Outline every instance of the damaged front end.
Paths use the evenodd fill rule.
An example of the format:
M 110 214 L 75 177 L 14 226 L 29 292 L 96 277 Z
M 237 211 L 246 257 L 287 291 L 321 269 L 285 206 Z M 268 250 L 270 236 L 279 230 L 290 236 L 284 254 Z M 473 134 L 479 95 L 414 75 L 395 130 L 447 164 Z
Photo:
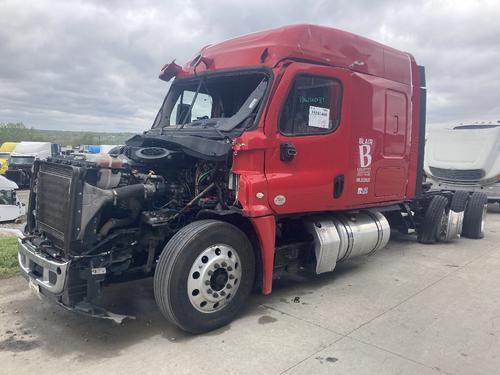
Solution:
M 160 183 L 154 180 L 131 185 L 119 186 L 122 175 L 127 173 L 123 166 L 114 166 L 114 168 L 103 168 L 95 162 L 74 161 L 54 158 L 49 161 L 40 161 L 35 164 L 33 184 L 30 196 L 28 221 L 24 238 L 19 241 L 19 262 L 22 273 L 30 280 L 30 285 L 43 294 L 68 308 L 74 309 L 87 314 L 108 317 L 113 316 L 92 305 L 99 294 L 101 286 L 110 277 L 114 277 L 138 267 L 147 270 L 152 268 L 152 260 L 147 264 L 135 264 L 136 252 L 148 251 L 151 243 L 159 243 L 161 236 L 150 233 L 149 239 L 138 235 L 140 228 L 139 218 L 141 202 L 154 199 L 154 195 L 163 191 Z
M 173 152 L 158 148 L 139 148 L 130 147 L 128 151 L 138 154 L 144 153 L 148 157 L 162 151 L 163 167 L 155 168 L 162 171 L 163 175 L 159 175 L 152 171 L 153 163 L 137 163 L 107 156 L 95 161 L 85 161 L 62 158 L 53 158 L 47 161 L 38 161 L 35 165 L 25 236 L 19 243 L 19 262 L 22 273 L 39 292 L 68 308 L 87 314 L 117 320 L 117 316 L 106 312 L 94 305 L 103 285 L 151 275 L 157 258 L 164 244 L 184 224 L 194 220 L 202 209 L 215 209 L 223 195 L 219 173 L 225 173 L 215 164 L 192 158 L 179 151 Z M 148 172 L 144 173 L 135 168 L 140 168 Z
M 163 247 L 179 229 L 196 220 L 226 214 L 240 214 L 231 169 L 233 140 L 256 123 L 268 85 L 268 79 L 265 73 L 248 73 L 222 77 L 189 79 L 174 84 L 167 96 L 151 130 L 130 139 L 117 155 L 83 155 L 50 158 L 46 161 L 36 161 L 33 170 L 25 236 L 19 243 L 19 262 L 21 271 L 37 294 L 44 295 L 68 309 L 88 315 L 120 321 L 125 317 L 110 313 L 95 305 L 103 286 L 122 281 L 151 276 Z M 241 92 L 235 94 L 233 90 L 243 84 Z

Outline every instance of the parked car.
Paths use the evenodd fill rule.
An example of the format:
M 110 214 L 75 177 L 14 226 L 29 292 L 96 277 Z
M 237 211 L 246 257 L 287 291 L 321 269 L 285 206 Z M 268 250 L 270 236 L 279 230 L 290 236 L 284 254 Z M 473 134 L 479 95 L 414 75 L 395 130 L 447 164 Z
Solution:
M 15 182 L 11 181 L 3 176 L 0 176 L 0 222 L 13 221 L 25 214 L 25 208 L 17 198 L 16 191 L 19 188 Z

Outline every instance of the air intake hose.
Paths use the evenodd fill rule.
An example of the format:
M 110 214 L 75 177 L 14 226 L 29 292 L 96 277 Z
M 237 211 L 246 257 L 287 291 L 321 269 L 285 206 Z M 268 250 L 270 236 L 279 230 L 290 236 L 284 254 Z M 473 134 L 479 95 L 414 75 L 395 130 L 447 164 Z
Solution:
M 155 194 L 160 192 L 164 190 L 161 184 L 158 188 L 154 185 L 148 184 L 149 185 L 143 184 L 134 184 L 113 189 L 113 194 L 115 201 L 128 199 L 129 198 L 140 198 L 147 199 L 151 197 Z

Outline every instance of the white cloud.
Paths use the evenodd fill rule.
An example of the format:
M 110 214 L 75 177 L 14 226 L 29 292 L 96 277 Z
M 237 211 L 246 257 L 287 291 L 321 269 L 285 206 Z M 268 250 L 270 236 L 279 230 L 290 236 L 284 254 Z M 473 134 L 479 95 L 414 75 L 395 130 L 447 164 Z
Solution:
M 495 1 L 445 1 L 403 2 L 393 0 L 371 1 L 274 1 L 255 0 L 251 2 L 213 0 L 209 2 L 181 1 L 63 1 L 45 0 L 26 2 L 21 7 L 18 1 L 2 0 L 0 6 L 0 121 L 22 121 L 31 126 L 72 130 L 114 130 L 140 131 L 149 127 L 168 86 L 157 78 L 160 66 L 174 58 L 183 63 L 203 46 L 246 33 L 293 23 L 315 23 L 344 29 L 412 53 L 419 63 L 426 66 L 429 93 L 428 118 L 429 123 L 458 122 L 484 118 L 500 119 L 500 24 L 500 9 Z

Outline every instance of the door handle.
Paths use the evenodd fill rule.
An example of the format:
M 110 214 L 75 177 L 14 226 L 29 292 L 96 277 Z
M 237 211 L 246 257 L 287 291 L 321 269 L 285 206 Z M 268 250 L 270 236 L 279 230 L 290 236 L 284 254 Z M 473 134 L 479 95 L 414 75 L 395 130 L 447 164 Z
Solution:
M 340 174 L 334 177 L 333 186 L 333 197 L 336 199 L 340 197 L 342 195 L 344 186 L 344 175 L 342 174 Z
M 281 143 L 280 146 L 280 160 L 285 162 L 293 160 L 296 155 L 297 155 L 297 151 L 293 143 Z

